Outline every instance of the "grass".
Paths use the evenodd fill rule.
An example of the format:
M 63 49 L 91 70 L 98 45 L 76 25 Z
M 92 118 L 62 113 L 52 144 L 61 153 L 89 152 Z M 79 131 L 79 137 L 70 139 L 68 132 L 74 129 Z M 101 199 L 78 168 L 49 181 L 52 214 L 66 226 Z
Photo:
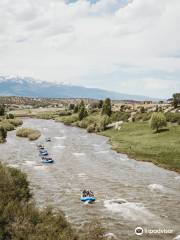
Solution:
M 175 126 L 169 125 L 167 131 L 162 131 L 159 133 L 153 133 L 149 126 L 149 122 L 137 122 L 133 123 L 124 123 L 124 124 L 119 132 L 113 129 L 110 129 L 100 133 L 102 135 L 106 136 L 110 138 L 110 143 L 112 144 L 112 148 L 118 152 L 125 153 L 129 155 L 129 156 L 138 160 L 151 161 L 155 164 L 168 169 L 180 172 L 180 130 L 180 126 Z
M 21 137 L 27 138 L 32 141 L 35 140 L 37 140 L 41 135 L 40 131 L 38 130 L 33 129 L 29 128 L 21 128 L 17 130 L 16 135 L 16 136 Z

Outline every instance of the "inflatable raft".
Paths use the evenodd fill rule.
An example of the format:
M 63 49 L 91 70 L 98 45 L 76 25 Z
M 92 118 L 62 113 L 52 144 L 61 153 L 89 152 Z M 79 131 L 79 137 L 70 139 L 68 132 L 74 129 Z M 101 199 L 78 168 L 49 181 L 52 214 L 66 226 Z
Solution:
M 54 163 L 54 160 L 51 158 L 42 158 L 41 162 L 44 163 Z
M 91 197 L 89 196 L 85 197 L 81 196 L 80 200 L 84 202 L 93 202 L 97 199 L 95 197 Z

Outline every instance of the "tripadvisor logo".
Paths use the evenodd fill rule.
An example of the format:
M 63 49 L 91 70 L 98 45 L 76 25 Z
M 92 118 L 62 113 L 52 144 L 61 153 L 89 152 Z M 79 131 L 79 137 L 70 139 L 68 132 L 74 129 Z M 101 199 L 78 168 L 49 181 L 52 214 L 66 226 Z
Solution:
M 135 230 L 135 234 L 139 236 L 144 234 L 142 233 L 144 232 L 142 227 L 136 227 Z

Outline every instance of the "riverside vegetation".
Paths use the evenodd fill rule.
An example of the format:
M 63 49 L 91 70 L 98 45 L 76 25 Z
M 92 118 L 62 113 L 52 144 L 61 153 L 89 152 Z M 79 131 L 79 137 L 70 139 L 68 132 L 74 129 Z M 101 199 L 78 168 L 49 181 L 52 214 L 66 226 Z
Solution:
M 88 110 L 84 107 L 84 103 L 82 101 L 78 106 L 74 106 L 72 112 L 72 106 L 70 107 L 71 111 L 70 115 L 55 117 L 56 121 L 60 121 L 67 125 L 75 126 L 87 129 L 88 132 L 94 132 L 106 136 L 110 138 L 109 142 L 111 143 L 113 149 L 119 152 L 125 153 L 138 160 L 151 161 L 157 165 L 175 171 L 180 172 L 180 150 L 179 146 L 180 142 L 180 112 L 168 112 L 164 113 L 161 108 L 156 107 L 153 112 L 148 112 L 142 107 L 132 117 L 130 112 L 126 112 L 123 108 L 119 111 L 113 112 L 111 107 L 111 103 L 110 99 L 106 99 L 102 104 L 101 102 L 97 103 L 95 107 L 93 106 Z M 113 128 L 109 128 L 110 124 L 119 121 L 123 122 L 120 128 L 120 132 Z M 179 109 L 179 105 L 176 98 L 176 109 Z
M 40 131 L 38 130 L 33 129 L 29 128 L 21 128 L 17 130 L 16 135 L 16 136 L 20 137 L 24 137 L 29 139 L 31 141 L 37 140 L 41 135 Z
M 13 114 L 5 114 L 5 107 L 4 105 L 0 105 L 0 143 L 2 143 L 6 141 L 7 133 L 7 131 L 11 131 L 15 129 L 17 127 L 23 124 L 23 121 L 19 118 L 15 118 Z
M 79 234 L 75 232 L 65 218 L 64 214 L 61 212 L 54 212 L 49 206 L 43 210 L 37 209 L 33 200 L 32 195 L 29 188 L 29 184 L 27 180 L 26 175 L 19 170 L 9 167 L 5 166 L 0 163 L 0 231 L 0 240 L 25 240 L 29 239 L 34 240 L 101 240 L 105 239 L 104 234 L 104 230 L 96 220 L 93 224 L 89 224 L 83 233 Z

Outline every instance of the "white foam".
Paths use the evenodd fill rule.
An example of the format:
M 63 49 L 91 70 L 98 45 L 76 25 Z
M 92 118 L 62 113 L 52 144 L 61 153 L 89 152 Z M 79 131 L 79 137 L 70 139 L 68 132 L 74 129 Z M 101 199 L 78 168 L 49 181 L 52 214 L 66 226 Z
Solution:
M 151 220 L 155 220 L 156 216 L 149 211 L 149 210 L 144 207 L 142 203 L 126 202 L 126 200 L 122 199 L 117 199 L 113 200 L 105 200 L 104 205 L 109 211 L 116 213 L 120 215 L 125 219 L 133 221 L 138 221 L 143 223 L 147 223 L 153 221 Z
M 173 179 L 180 180 L 180 176 L 177 176 Z
M 34 166 L 34 169 L 39 170 L 44 170 L 46 168 L 43 166 Z
M 110 233 L 106 233 L 104 236 L 106 239 L 107 237 L 107 240 L 113 239 L 117 239 L 116 235 L 114 233 L 108 232 Z
M 180 240 L 180 235 L 178 235 L 172 240 Z
M 26 166 L 27 165 L 30 165 L 31 166 L 35 164 L 34 162 L 30 161 L 25 161 Z
M 63 149 L 67 146 L 61 145 L 55 145 L 57 146 L 53 146 L 53 148 L 59 148 Z
M 165 189 L 162 185 L 158 184 L 151 184 L 147 186 L 149 187 L 148 188 L 152 191 L 156 191 L 165 192 Z
M 100 154 L 106 154 L 110 152 L 106 150 L 101 150 L 103 151 L 98 151 L 95 153 Z
M 87 175 L 84 173 L 80 173 L 79 172 L 78 177 L 83 178 Z
M 79 156 L 84 156 L 85 154 L 86 153 L 75 152 L 71 154 L 74 154 L 72 155 Z
M 54 139 L 66 139 L 66 136 L 56 136 L 58 137 L 54 137 Z

